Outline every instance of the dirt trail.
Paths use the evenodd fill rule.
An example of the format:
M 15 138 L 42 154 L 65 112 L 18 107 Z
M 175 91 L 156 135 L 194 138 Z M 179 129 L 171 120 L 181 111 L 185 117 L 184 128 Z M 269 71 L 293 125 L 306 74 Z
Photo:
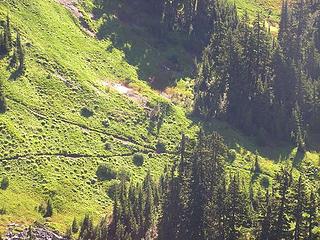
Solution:
M 110 155 L 106 155 L 102 154 L 95 155 L 76 153 L 78 154 L 69 153 L 71 154 L 65 153 L 39 153 L 22 155 L 18 155 L 10 157 L 0 159 L 0 161 L 10 161 L 17 160 L 22 158 L 39 157 L 53 157 L 70 158 L 74 159 L 85 158 L 105 158 L 124 157 L 128 157 L 134 155 L 133 151 L 129 153 L 126 153 Z
M 8 97 L 8 99 L 14 102 L 22 107 L 35 116 L 39 118 L 51 120 L 64 122 L 64 123 L 76 126 L 86 130 L 106 135 L 111 136 L 120 141 L 124 144 L 131 143 L 129 144 L 134 144 L 150 150 L 154 151 L 155 149 L 147 145 L 145 145 L 134 140 L 118 135 L 120 134 L 107 132 L 104 130 L 90 127 L 80 123 L 74 122 L 72 121 L 59 116 L 47 116 L 39 112 L 34 110 L 25 104 L 20 102 L 15 99 Z
M 66 8 L 78 19 L 79 19 L 81 25 L 83 29 L 89 36 L 94 37 L 96 35 L 94 31 L 92 31 L 87 23 L 84 19 L 84 17 L 80 10 L 79 9 L 76 5 L 78 2 L 78 0 L 55 0 L 64 6 Z

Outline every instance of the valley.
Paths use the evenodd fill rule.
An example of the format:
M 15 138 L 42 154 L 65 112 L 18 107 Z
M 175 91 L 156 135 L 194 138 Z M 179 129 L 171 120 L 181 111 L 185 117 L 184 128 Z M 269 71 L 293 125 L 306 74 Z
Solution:
M 75 218 L 80 222 L 89 213 L 96 225 L 103 216 L 112 217 L 114 202 L 114 189 L 121 184 L 123 179 L 133 185 L 143 182 L 148 173 L 156 180 L 160 179 L 166 169 L 176 166 L 180 158 L 181 139 L 183 135 L 195 140 L 200 129 L 209 134 L 215 131 L 221 135 L 227 148 L 226 175 L 237 174 L 257 191 L 262 189 L 263 193 L 272 185 L 278 172 L 285 167 L 292 167 L 292 175 L 296 180 L 302 173 L 306 178 L 306 186 L 319 192 L 320 170 L 320 155 L 316 140 L 313 148 L 301 154 L 295 145 L 287 141 L 272 141 L 266 145 L 259 144 L 255 135 L 249 136 L 223 119 L 208 120 L 192 114 L 195 97 L 194 90 L 197 66 L 201 60 L 195 47 L 187 45 L 183 36 L 173 32 L 162 42 L 151 27 L 157 19 L 131 6 L 118 5 L 118 1 L 80 0 L 5 0 L 0 2 L 0 14 L 1 26 L 5 26 L 7 15 L 10 19 L 13 42 L 20 34 L 25 54 L 25 71 L 21 74 L 9 66 L 15 48 L 0 59 L 0 76 L 7 107 L 6 111 L 0 114 L 0 178 L 9 180 L 8 186 L 0 191 L 0 235 L 5 236 L 13 223 L 17 225 L 17 232 L 22 232 L 35 223 L 58 232 L 62 236 L 69 230 Z M 252 20 L 258 11 L 266 18 L 272 35 L 277 35 L 281 6 L 280 1 L 260 1 L 236 0 L 236 4 L 241 17 L 246 10 Z M 50 199 L 54 212 L 48 217 L 44 212 Z M 252 169 L 258 160 L 261 169 L 256 175 Z M 106 169 L 101 178 L 101 168 Z

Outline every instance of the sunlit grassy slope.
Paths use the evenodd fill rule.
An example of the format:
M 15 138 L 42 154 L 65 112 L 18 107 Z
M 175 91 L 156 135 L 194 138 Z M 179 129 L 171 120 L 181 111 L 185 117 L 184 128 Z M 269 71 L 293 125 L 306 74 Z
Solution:
M 101 163 L 107 164 L 116 171 L 129 177 L 134 181 L 139 181 L 149 169 L 155 177 L 160 175 L 165 165 L 172 162 L 178 145 L 181 132 L 194 137 L 200 123 L 187 118 L 185 111 L 182 107 L 173 104 L 138 78 L 145 75 L 143 66 L 156 65 L 158 60 L 170 57 L 170 51 L 165 52 L 152 45 L 152 53 L 139 65 L 128 60 L 129 49 L 117 49 L 109 39 L 98 40 L 86 34 L 69 11 L 53 0 L 7 0 L 0 2 L 0 18 L 4 19 L 9 12 L 13 25 L 21 34 L 26 50 L 27 62 L 27 70 L 24 76 L 14 79 L 11 71 L 7 69 L 9 59 L 5 58 L 0 61 L 0 78 L 4 80 L 6 96 L 9 109 L 6 113 L 0 115 L 0 172 L 2 176 L 8 176 L 10 183 L 8 189 L 0 191 L 0 208 L 6 209 L 6 213 L 0 216 L 0 232 L 4 231 L 7 224 L 11 222 L 26 224 L 35 221 L 47 222 L 51 226 L 63 232 L 71 222 L 74 216 L 81 217 L 88 211 L 96 217 L 109 213 L 113 203 L 107 194 L 107 188 L 119 180 L 99 181 L 96 176 L 97 167 Z M 281 165 L 296 165 L 295 175 L 299 170 L 308 174 L 309 179 L 319 180 L 319 153 L 308 153 L 304 156 L 296 156 L 295 150 L 288 146 L 272 149 L 261 149 L 254 144 L 254 140 L 245 137 L 224 123 L 217 122 L 205 128 L 209 131 L 216 130 L 224 136 L 228 145 L 235 153 L 235 158 L 229 161 L 230 171 L 239 171 L 245 177 L 252 180 L 258 187 L 263 179 L 272 177 Z M 169 110 L 159 131 L 148 132 L 150 124 L 149 112 L 160 102 L 169 105 Z M 137 93 L 138 99 L 128 98 L 111 87 L 105 87 L 113 82 L 125 83 Z M 51 219 L 43 219 L 37 208 L 49 198 L 53 199 L 54 213 Z M 173 49 L 186 67 L 192 61 L 181 47 L 171 44 L 167 49 Z M 249 172 L 257 155 L 263 168 L 261 174 L 253 177 Z M 143 166 L 139 168 L 132 163 L 133 153 L 142 153 L 145 158 Z M 144 43 L 134 50 L 142 56 L 138 51 L 154 40 L 147 34 L 136 38 Z M 155 153 L 158 140 L 166 144 L 167 153 Z M 83 117 L 80 112 L 84 107 L 93 112 L 91 117 Z M 122 28 L 124 37 L 128 35 L 127 28 Z M 84 6 L 93 6 L 88 0 Z M 87 15 L 90 11 L 90 7 L 86 7 Z M 97 26 L 102 23 L 91 23 Z
M 278 19 L 280 14 L 282 0 L 236 0 L 233 2 L 235 2 L 241 14 L 245 11 L 246 11 L 250 14 L 248 15 L 254 16 L 258 13 L 262 14 L 264 16 L 270 16 L 271 20 L 275 21 L 276 20 Z
M 0 116 L 1 122 L 0 149 L 2 173 L 10 177 L 10 185 L 7 191 L 1 192 L 0 201 L 9 214 L 2 216 L 5 222 L 20 219 L 32 220 L 40 216 L 34 208 L 50 196 L 53 200 L 57 212 L 51 220 L 54 225 L 69 222 L 75 213 L 80 216 L 87 212 L 101 212 L 112 204 L 106 194 L 106 186 L 110 183 L 102 182 L 95 183 L 95 172 L 100 162 L 110 163 L 117 169 L 125 171 L 135 179 L 141 178 L 149 168 L 155 174 L 159 174 L 170 159 L 171 155 L 155 154 L 155 145 L 159 139 L 167 144 L 168 151 L 174 151 L 181 131 L 193 131 L 189 127 L 190 121 L 186 119 L 183 110 L 173 106 L 158 135 L 147 131 L 149 124 L 148 110 L 140 103 L 123 96 L 112 89 L 105 87 L 105 82 L 124 81 L 131 82 L 130 86 L 148 99 L 147 106 L 151 109 L 159 102 L 169 102 L 137 79 L 137 70 L 124 61 L 122 52 L 111 47 L 109 41 L 98 41 L 86 35 L 79 27 L 76 21 L 68 11 L 54 1 L 34 0 L 19 0 L 0 5 L 2 19 L 9 12 L 14 26 L 20 31 L 26 45 L 27 71 L 25 75 L 17 79 L 11 79 L 7 66 L 8 59 L 1 60 L 1 78 L 5 79 L 5 88 L 9 109 L 7 113 Z M 145 165 L 141 168 L 135 167 L 132 162 L 132 156 L 136 151 L 145 154 Z M 81 116 L 80 111 L 85 107 L 94 112 L 93 116 L 88 118 Z M 106 127 L 101 122 L 108 120 L 110 126 Z M 107 142 L 111 147 L 106 148 Z

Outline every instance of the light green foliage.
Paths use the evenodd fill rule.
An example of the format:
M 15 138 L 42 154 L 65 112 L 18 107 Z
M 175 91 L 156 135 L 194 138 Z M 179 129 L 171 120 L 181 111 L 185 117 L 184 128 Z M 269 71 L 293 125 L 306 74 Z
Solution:
M 252 19 L 253 18 L 257 15 L 255 14 L 259 13 L 263 15 L 261 16 L 267 17 L 272 28 L 272 30 L 276 30 L 278 24 L 280 13 L 282 0 L 259 0 L 255 1 L 247 0 L 236 0 L 234 1 L 238 8 L 240 14 L 243 14 L 246 10 Z

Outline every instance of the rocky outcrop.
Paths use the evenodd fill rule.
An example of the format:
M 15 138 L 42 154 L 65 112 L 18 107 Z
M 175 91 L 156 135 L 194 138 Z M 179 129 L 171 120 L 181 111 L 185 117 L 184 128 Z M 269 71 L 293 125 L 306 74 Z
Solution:
M 7 228 L 7 232 L 4 237 L 5 240 L 30 240 L 28 239 L 37 240 L 66 240 L 69 238 L 66 238 L 51 230 L 45 227 L 38 224 L 34 226 L 25 228 L 23 228 L 19 225 L 14 223 L 10 223 Z

